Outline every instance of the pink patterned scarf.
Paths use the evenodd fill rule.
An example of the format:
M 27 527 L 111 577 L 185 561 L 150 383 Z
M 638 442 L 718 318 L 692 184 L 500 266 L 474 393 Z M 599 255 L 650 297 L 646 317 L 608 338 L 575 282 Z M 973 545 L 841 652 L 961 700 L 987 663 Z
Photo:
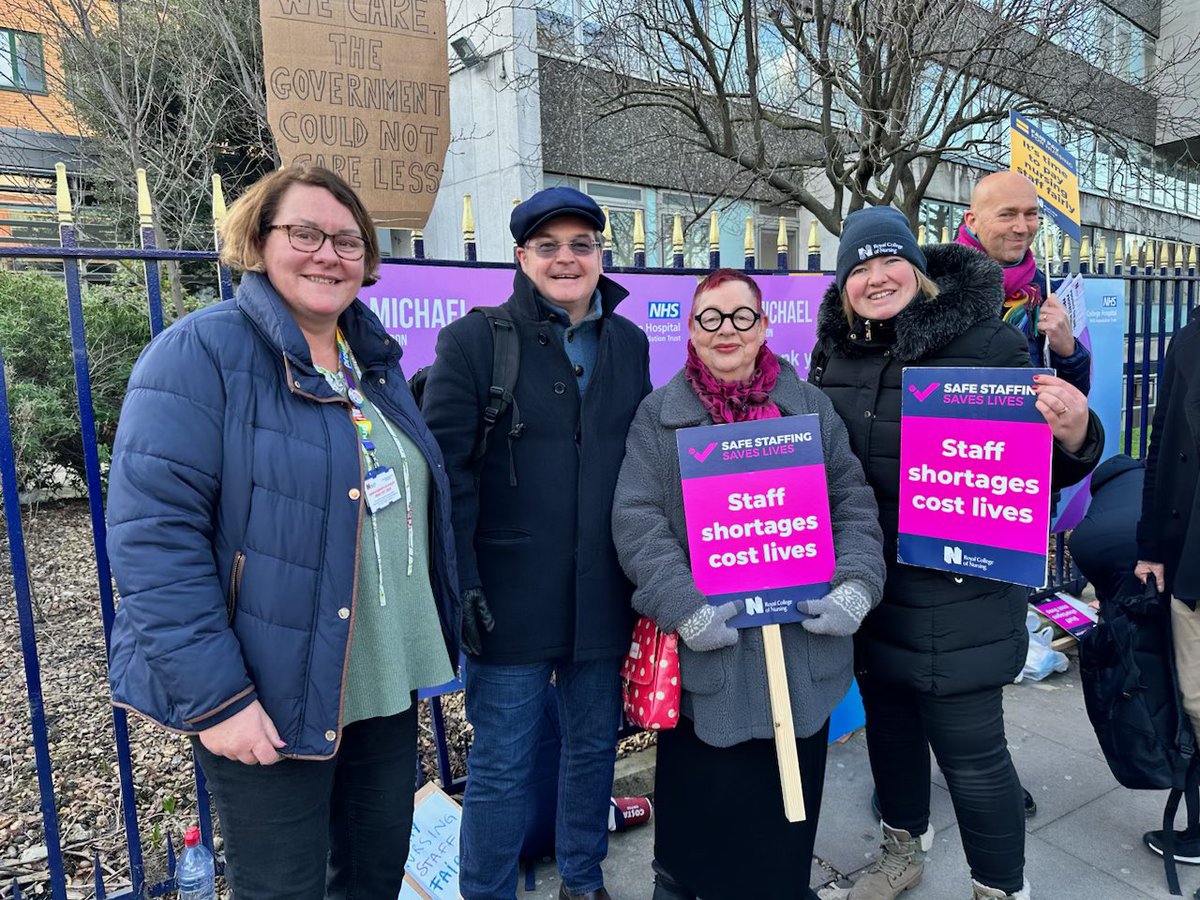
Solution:
M 760 348 L 753 373 L 749 379 L 737 382 L 721 381 L 714 377 L 700 359 L 690 339 L 687 346 L 688 357 L 685 367 L 685 377 L 716 424 L 782 417 L 781 413 L 769 394 L 775 386 L 780 368 L 778 359 L 768 348 L 765 342 Z
M 1020 262 L 1002 267 L 1005 298 L 1003 304 L 1002 318 L 1020 329 L 1028 336 L 1036 326 L 1037 315 L 1043 300 L 1042 286 L 1038 284 L 1036 265 L 1031 249 Z M 966 225 L 961 224 L 955 243 L 974 248 L 986 254 L 986 250 Z

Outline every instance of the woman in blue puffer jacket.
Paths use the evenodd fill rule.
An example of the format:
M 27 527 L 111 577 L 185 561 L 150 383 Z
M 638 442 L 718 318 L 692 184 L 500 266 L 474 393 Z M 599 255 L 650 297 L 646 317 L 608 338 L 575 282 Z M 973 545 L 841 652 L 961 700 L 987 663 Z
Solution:
M 380 255 L 370 216 L 349 185 L 325 169 L 297 166 L 264 177 L 233 205 L 221 228 L 223 261 L 244 272 L 235 298 L 187 316 L 150 342 L 132 373 L 114 449 L 108 496 L 109 552 L 121 597 L 110 641 L 110 676 L 114 702 L 190 736 L 220 816 L 229 882 L 239 900 L 398 895 L 411 827 L 417 720 L 415 690 L 450 680 L 458 653 L 459 617 L 448 486 L 438 446 L 424 425 L 399 367 L 400 349 L 356 293 L 377 279 Z

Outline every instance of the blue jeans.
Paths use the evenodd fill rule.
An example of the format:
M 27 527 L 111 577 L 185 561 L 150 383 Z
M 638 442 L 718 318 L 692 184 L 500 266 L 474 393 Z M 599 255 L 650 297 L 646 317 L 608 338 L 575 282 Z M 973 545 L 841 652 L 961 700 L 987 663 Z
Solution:
M 562 733 L 562 746 L 556 818 L 556 855 L 562 880 L 571 893 L 582 893 L 603 887 L 601 864 L 607 853 L 607 822 L 620 717 L 619 658 L 576 663 L 553 661 L 516 665 L 488 665 L 468 656 L 464 669 L 467 716 L 474 730 L 463 809 L 460 845 L 461 860 L 460 891 L 464 900 L 511 900 L 516 896 L 520 850 L 524 835 L 528 790 L 545 694 L 553 673 L 556 683 Z
M 192 737 L 193 751 L 206 776 L 225 840 L 226 876 L 236 900 L 371 900 L 396 897 L 402 885 L 412 823 L 416 757 L 417 711 L 415 700 L 412 707 L 396 715 L 363 720 L 345 726 L 337 755 L 330 760 L 282 760 L 270 766 L 248 765 L 212 754 Z

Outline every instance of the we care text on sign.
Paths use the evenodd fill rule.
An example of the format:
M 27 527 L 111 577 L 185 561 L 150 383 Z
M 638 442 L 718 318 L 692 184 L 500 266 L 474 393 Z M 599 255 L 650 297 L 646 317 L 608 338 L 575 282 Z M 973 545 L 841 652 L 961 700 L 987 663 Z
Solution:
M 385 226 L 423 228 L 440 184 L 449 135 L 445 0 L 260 0 L 268 116 L 284 164 L 309 163 L 333 170 L 355 188 L 378 223 Z
M 904 369 L 901 431 L 898 559 L 902 563 L 1037 587 L 1045 584 L 1049 514 L 1052 435 L 1036 404 L 1032 375 L 1051 371 L 1022 368 L 913 368 Z
M 742 599 L 746 611 L 729 622 L 736 628 L 798 621 L 804 617 L 793 609 L 797 600 L 818 598 L 827 593 L 834 568 L 834 553 L 819 418 L 815 414 L 682 429 L 676 432 L 692 572 L 696 586 L 714 605 Z

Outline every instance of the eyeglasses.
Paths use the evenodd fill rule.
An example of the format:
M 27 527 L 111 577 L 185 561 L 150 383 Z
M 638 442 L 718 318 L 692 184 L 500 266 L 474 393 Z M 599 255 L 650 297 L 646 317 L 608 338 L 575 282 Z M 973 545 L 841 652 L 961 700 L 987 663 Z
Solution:
M 710 332 L 718 332 L 726 319 L 730 320 L 735 330 L 743 332 L 752 329 L 761 318 L 761 314 L 749 307 L 742 306 L 729 313 L 723 313 L 715 308 L 708 308 L 693 317 L 703 330 Z
M 329 240 L 336 256 L 347 261 L 356 261 L 362 259 L 365 253 L 366 242 L 362 237 L 348 234 L 330 234 L 311 226 L 292 224 L 269 225 L 267 230 L 281 230 L 286 232 L 290 246 L 297 251 L 315 253 Z
M 586 257 L 593 254 L 602 247 L 604 243 L 588 239 L 578 239 L 567 242 L 558 242 L 546 240 L 537 241 L 527 245 L 541 259 L 551 259 L 557 256 L 560 248 L 565 244 L 575 257 Z

